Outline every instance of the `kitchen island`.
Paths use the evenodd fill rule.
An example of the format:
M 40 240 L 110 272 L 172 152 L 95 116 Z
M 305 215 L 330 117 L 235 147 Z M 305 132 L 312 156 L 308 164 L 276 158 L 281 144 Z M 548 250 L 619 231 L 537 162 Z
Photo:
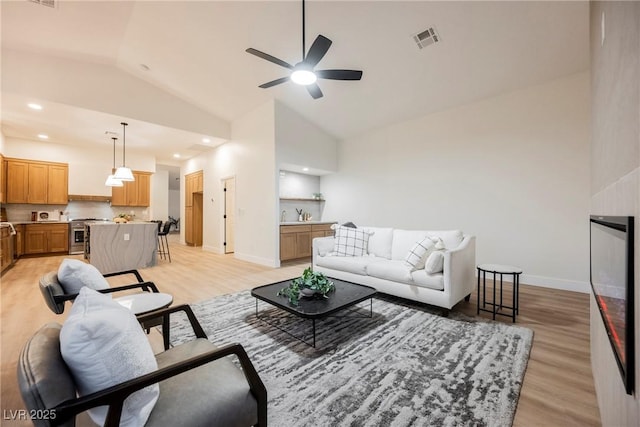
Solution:
M 157 223 L 135 221 L 127 223 L 103 222 L 85 222 L 85 258 L 103 274 L 133 269 L 152 267 L 157 264 L 157 236 L 158 228 Z

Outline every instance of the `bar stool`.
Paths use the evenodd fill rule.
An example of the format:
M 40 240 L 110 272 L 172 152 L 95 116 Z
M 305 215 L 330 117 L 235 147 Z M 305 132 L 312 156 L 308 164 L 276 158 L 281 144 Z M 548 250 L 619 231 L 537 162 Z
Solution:
M 171 263 L 171 258 L 167 236 L 171 227 L 171 223 L 167 220 L 162 227 L 158 232 L 158 255 L 164 259 L 168 258 Z
M 480 311 L 491 312 L 495 321 L 496 314 L 511 317 L 515 324 L 517 314 L 519 314 L 519 279 L 522 272 L 521 268 L 507 265 L 487 264 L 477 266 L 478 273 L 477 286 L 477 315 Z M 503 275 L 513 275 L 512 287 L 512 306 L 507 306 L 503 304 Z M 493 273 L 493 302 L 486 302 L 486 272 Z M 500 276 L 500 289 L 499 304 L 496 300 L 496 275 Z M 508 309 L 511 313 L 503 313 L 499 311 L 503 309 Z M 487 305 L 492 306 L 491 310 L 484 309 Z M 482 299 L 480 289 L 481 279 L 482 281 Z

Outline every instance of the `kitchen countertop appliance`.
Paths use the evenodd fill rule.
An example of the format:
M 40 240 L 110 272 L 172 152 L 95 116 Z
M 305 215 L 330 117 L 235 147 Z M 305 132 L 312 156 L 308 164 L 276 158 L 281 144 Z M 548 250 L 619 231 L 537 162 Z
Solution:
M 106 222 L 110 222 L 112 220 L 105 218 L 75 218 L 70 220 L 69 233 L 69 254 L 83 254 L 85 247 L 85 222 L 96 221 Z

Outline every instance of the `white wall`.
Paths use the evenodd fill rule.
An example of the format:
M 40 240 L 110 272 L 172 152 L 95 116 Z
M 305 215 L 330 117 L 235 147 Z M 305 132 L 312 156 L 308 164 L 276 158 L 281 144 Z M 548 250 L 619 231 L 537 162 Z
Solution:
M 136 77 L 109 64 L 74 61 L 69 59 L 17 51 L 9 49 L 2 49 L 2 92 L 28 95 L 31 97 L 113 114 L 184 130 L 215 136 L 226 139 L 230 136 L 230 126 L 227 121 L 214 116 Z
M 583 73 L 545 84 L 506 94 L 454 109 L 396 124 L 341 143 L 339 147 L 339 173 L 321 177 L 321 190 L 327 200 L 323 216 L 328 219 L 353 222 L 363 225 L 387 226 L 410 229 L 459 229 L 477 236 L 477 262 L 509 264 L 523 267 L 523 283 L 586 291 L 588 287 L 589 141 L 589 74 Z
M 151 184 L 151 206 L 150 213 L 151 219 L 158 220 L 167 221 L 169 213 L 169 173 L 165 170 L 158 170 L 152 175 Z
M 5 138 L 4 156 L 36 160 L 69 163 L 69 194 L 111 196 L 111 188 L 104 185 L 107 176 L 112 170 L 113 162 L 112 147 L 107 146 L 103 149 L 89 148 L 23 139 Z M 127 166 L 135 170 L 155 172 L 155 158 L 127 151 Z
M 337 139 L 327 133 L 314 124 L 310 122 L 302 116 L 276 100 L 275 105 L 275 126 L 276 156 L 278 167 L 282 169 L 300 172 L 303 166 L 315 170 L 318 174 L 337 171 Z
M 276 179 L 274 128 L 274 103 L 270 101 L 232 123 L 232 137 L 230 141 L 210 151 L 183 163 L 181 170 L 181 188 L 184 195 L 184 175 L 202 169 L 204 182 L 203 195 L 203 249 L 220 253 L 224 252 L 224 225 L 223 221 L 224 207 L 223 179 L 232 177 L 236 179 L 235 244 L 235 257 L 255 263 L 271 266 L 278 266 L 277 190 Z M 184 220 L 181 220 L 181 236 L 184 241 Z M 182 215 L 184 219 L 184 196 L 181 196 Z

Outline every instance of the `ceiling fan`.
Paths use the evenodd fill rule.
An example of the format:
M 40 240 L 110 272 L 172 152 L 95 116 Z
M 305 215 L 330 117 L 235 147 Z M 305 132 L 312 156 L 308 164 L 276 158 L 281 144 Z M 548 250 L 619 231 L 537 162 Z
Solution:
M 278 58 L 258 50 L 251 48 L 246 49 L 246 52 L 291 70 L 291 74 L 260 85 L 260 88 L 268 88 L 285 82 L 290 80 L 297 84 L 306 86 L 307 90 L 314 99 L 321 98 L 323 94 L 316 82 L 318 78 L 322 79 L 341 80 L 360 80 L 362 76 L 362 71 L 354 70 L 335 69 L 323 70 L 314 70 L 314 68 L 320 61 L 324 57 L 333 41 L 322 35 L 318 35 L 305 56 L 305 1 L 302 0 L 302 61 L 298 63 L 294 66 Z

